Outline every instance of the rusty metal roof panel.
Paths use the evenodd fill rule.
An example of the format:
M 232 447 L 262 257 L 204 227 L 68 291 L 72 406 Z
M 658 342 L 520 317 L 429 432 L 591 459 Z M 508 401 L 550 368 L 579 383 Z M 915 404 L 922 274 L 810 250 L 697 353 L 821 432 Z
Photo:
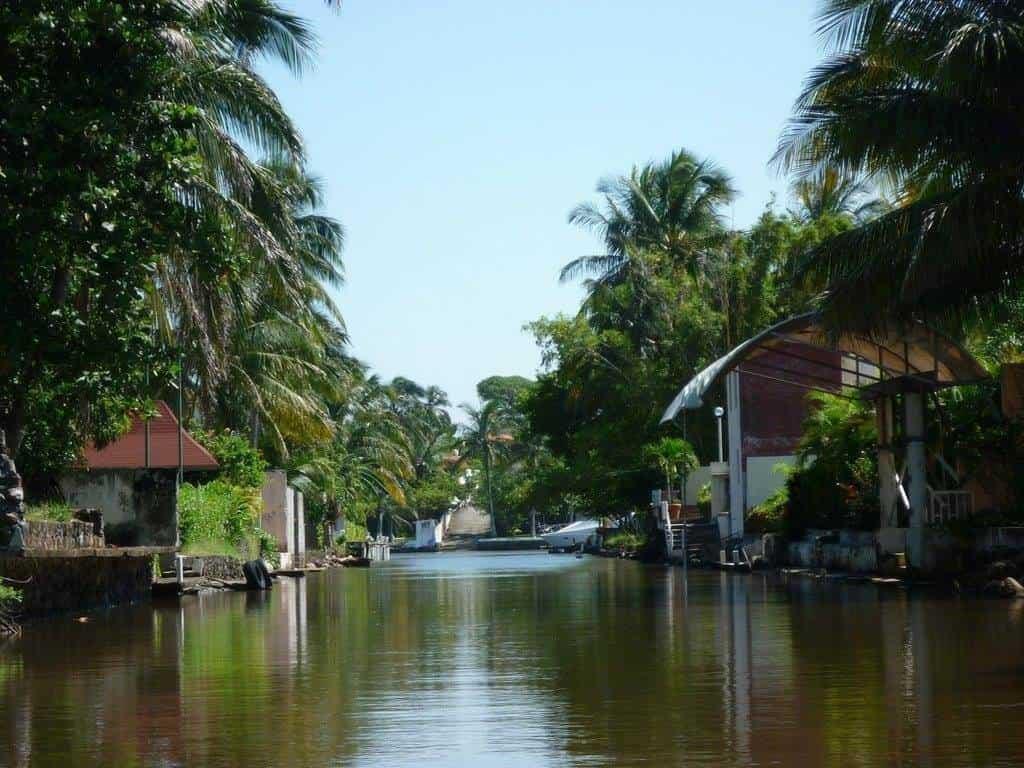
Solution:
M 156 415 L 149 420 L 149 463 L 146 462 L 146 421 L 140 417 L 134 417 L 129 431 L 106 446 L 99 448 L 90 443 L 84 451 L 84 468 L 89 470 L 110 469 L 178 468 L 179 433 L 178 422 L 168 404 L 162 400 L 156 402 Z M 186 431 L 182 433 L 183 465 L 184 470 L 214 470 L 218 468 L 216 459 Z

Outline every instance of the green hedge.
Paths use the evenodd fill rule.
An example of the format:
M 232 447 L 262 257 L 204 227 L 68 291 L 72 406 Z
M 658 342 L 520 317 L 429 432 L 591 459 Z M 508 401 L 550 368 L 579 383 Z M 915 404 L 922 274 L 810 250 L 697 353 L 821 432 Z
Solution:
M 186 483 L 180 488 L 178 498 L 179 524 L 183 551 L 194 554 L 231 554 L 246 557 L 256 557 L 259 553 L 259 521 L 262 504 L 259 493 L 252 489 L 231 484 L 223 480 L 215 480 L 207 484 L 198 486 Z
M 210 452 L 219 464 L 219 478 L 240 487 L 258 489 L 262 487 L 267 464 L 259 450 L 250 446 L 248 440 L 233 432 L 226 431 L 218 433 L 197 433 L 196 437 Z
M 610 535 L 604 542 L 605 549 L 622 550 L 632 552 L 636 552 L 645 548 L 647 544 L 647 538 L 644 534 L 629 532 L 619 532 Z
M 26 519 L 31 520 L 58 522 L 69 522 L 72 518 L 72 509 L 67 503 L 61 502 L 48 502 L 40 504 L 30 505 L 26 506 L 25 515 Z

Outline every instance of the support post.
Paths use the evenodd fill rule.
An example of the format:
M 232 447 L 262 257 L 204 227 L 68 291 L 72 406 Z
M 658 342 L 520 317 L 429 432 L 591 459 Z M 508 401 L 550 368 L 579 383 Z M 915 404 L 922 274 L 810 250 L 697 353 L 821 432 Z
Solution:
M 729 537 L 731 533 L 729 503 L 729 464 L 725 462 L 714 462 L 710 465 L 711 477 L 711 511 L 712 519 L 718 523 L 720 539 L 724 540 Z
M 741 380 L 739 371 L 733 370 L 726 376 L 727 402 L 728 456 L 729 476 L 728 491 L 729 497 L 728 506 L 730 513 L 728 536 L 743 536 L 744 530 L 746 503 L 746 483 L 743 450 L 742 418 L 741 409 Z
M 904 395 L 904 425 L 906 445 L 907 475 L 907 493 L 910 504 L 910 519 L 907 542 L 907 556 L 909 565 L 918 569 L 922 566 L 924 526 L 928 501 L 925 442 L 925 406 L 923 393 L 909 392 Z
M 893 416 L 893 401 L 891 396 L 883 396 L 877 400 L 875 404 L 878 438 L 878 464 L 880 515 L 879 528 L 898 527 L 896 480 L 896 473 L 892 442 L 894 421 Z

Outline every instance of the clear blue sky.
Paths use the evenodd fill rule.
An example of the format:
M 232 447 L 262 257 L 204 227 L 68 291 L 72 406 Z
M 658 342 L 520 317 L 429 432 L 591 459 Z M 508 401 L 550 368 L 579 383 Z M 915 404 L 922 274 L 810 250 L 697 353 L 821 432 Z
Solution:
M 350 330 L 353 352 L 387 379 L 398 374 L 443 387 L 455 403 L 475 400 L 475 382 L 491 374 L 534 375 L 540 360 L 533 339 L 521 327 L 541 315 L 576 311 L 580 289 L 557 282 L 559 267 L 573 257 L 599 249 L 595 240 L 565 223 L 574 204 L 592 197 L 597 180 L 683 147 L 714 160 L 732 174 L 742 194 L 733 213 L 737 227 L 752 223 L 775 190 L 784 205 L 786 184 L 766 165 L 803 78 L 820 57 L 812 17 L 818 0 L 617 0 L 522 0 L 510 3 L 473 0 L 345 0 L 340 12 L 327 11 L 319 0 L 290 0 L 291 6 L 312 20 L 322 42 L 318 68 L 298 81 L 275 69 L 266 73 L 307 139 L 311 169 L 326 180 L 329 213 L 346 225 L 347 285 L 338 296 Z

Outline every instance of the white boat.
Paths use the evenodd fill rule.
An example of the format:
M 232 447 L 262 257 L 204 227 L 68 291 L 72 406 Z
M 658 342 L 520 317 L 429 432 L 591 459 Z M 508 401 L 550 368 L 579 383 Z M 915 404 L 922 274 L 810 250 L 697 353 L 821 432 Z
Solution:
M 551 549 L 569 549 L 583 544 L 596 535 L 599 523 L 593 520 L 579 520 L 557 530 L 541 535 Z

